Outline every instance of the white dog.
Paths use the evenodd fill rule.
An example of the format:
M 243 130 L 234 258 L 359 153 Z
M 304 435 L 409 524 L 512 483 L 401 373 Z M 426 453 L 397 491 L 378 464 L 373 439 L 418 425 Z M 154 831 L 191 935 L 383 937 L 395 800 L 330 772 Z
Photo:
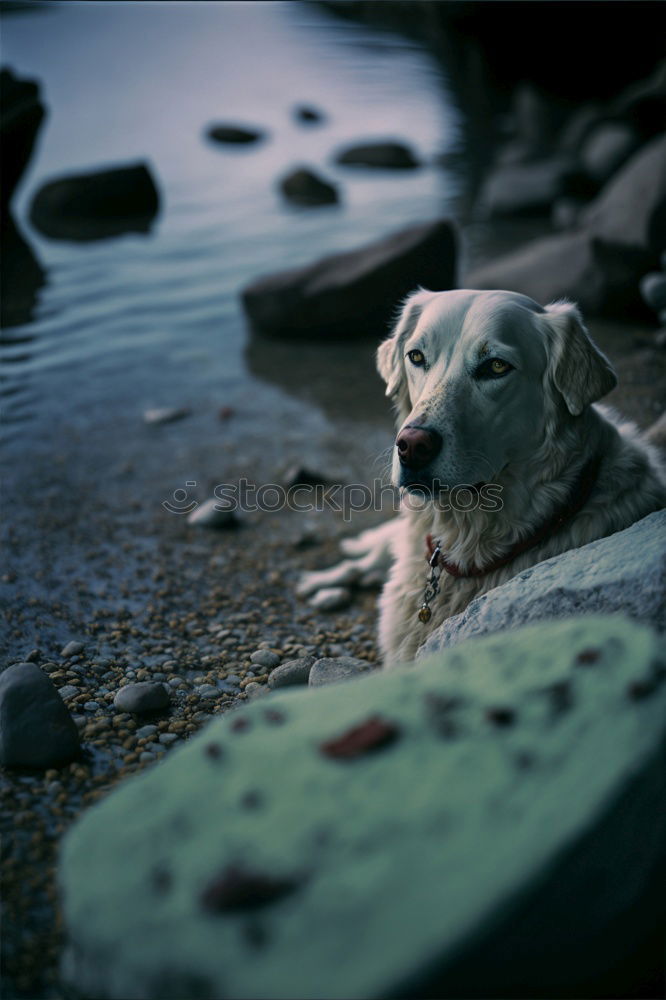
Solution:
M 543 308 L 526 296 L 504 291 L 418 291 L 409 296 L 393 333 L 378 349 L 377 366 L 397 411 L 398 431 L 393 458 L 392 481 L 404 491 L 399 517 L 346 543 L 344 551 L 353 558 L 323 573 L 306 574 L 298 591 L 303 596 L 323 587 L 373 579 L 380 568 L 393 564 L 380 601 L 379 642 L 385 665 L 410 661 L 431 631 L 474 599 L 535 563 L 620 530 L 666 504 L 666 479 L 657 453 L 632 424 L 620 423 L 609 410 L 592 405 L 616 385 L 616 376 L 608 360 L 591 341 L 576 307 L 564 301 Z

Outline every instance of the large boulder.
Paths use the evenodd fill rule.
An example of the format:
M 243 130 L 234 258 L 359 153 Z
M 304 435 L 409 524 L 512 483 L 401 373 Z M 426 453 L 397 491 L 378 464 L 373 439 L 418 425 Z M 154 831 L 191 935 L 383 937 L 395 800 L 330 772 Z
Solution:
M 129 232 L 148 232 L 159 209 L 159 194 L 147 164 L 137 163 L 131 165 L 58 178 L 43 185 L 34 196 L 30 209 L 30 221 L 42 233 L 50 238 L 76 241 L 96 240 Z
M 643 274 L 652 267 L 654 254 L 639 247 L 614 244 L 595 237 L 586 231 L 548 236 L 534 240 L 469 272 L 465 280 L 466 287 L 478 289 L 506 289 L 524 294 L 543 304 L 564 297 L 574 299 L 587 315 L 608 315 L 612 317 L 630 314 L 646 319 L 650 317 L 641 298 L 638 283 Z
M 4 214 L 32 155 L 37 134 L 45 114 L 44 106 L 41 101 L 37 81 L 17 78 L 10 69 L 4 68 L 0 72 L 0 143 L 2 150 L 2 176 L 0 188 L 0 208 Z
M 471 602 L 463 612 L 445 621 L 421 648 L 419 658 L 468 639 L 543 620 L 564 618 L 576 614 L 593 614 L 621 612 L 662 631 L 666 630 L 666 509 L 652 514 L 624 530 L 537 564 Z
M 296 998 L 634 996 L 651 972 L 657 978 L 662 949 L 644 950 L 663 912 L 666 690 L 657 637 L 647 628 L 619 618 L 592 617 L 523 629 L 506 636 L 473 641 L 408 670 L 378 673 L 346 683 L 274 694 L 211 722 L 204 732 L 152 769 L 128 781 L 85 814 L 64 839 L 59 874 L 68 944 L 63 974 L 76 995 L 121 1000 Z
M 260 278 L 242 292 L 243 305 L 254 328 L 264 334 L 297 338 L 356 338 L 360 336 L 379 337 L 386 333 L 397 303 L 419 284 L 437 290 L 455 288 L 455 239 L 451 222 L 441 221 L 414 225 L 355 250 L 326 257 L 312 264 Z
M 8 667 L 0 676 L 0 763 L 6 767 L 49 768 L 67 763 L 77 756 L 80 750 L 78 730 L 62 698 L 50 678 L 35 663 L 21 663 Z
M 606 241 L 650 251 L 656 256 L 666 245 L 666 134 L 649 143 L 636 153 L 608 183 L 582 216 L 582 223 L 593 235 Z

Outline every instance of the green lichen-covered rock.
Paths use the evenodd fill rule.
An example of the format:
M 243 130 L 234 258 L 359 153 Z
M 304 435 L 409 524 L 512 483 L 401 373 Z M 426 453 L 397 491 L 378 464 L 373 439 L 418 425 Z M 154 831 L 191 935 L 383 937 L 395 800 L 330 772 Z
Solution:
M 85 997 L 164 1000 L 168 998 L 364 998 L 410 996 L 583 996 L 608 984 L 621 995 L 635 955 L 658 923 L 665 832 L 663 747 L 666 728 L 666 685 L 655 633 L 623 618 L 585 617 L 470 641 L 407 670 L 378 673 L 344 684 L 280 693 L 215 721 L 168 760 L 126 784 L 84 815 L 65 839 L 59 872 L 69 944 L 64 966 L 66 980 Z

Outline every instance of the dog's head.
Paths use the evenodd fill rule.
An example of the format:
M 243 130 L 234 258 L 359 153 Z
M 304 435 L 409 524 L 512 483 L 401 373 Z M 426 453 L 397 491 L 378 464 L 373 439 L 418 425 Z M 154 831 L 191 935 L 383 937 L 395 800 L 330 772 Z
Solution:
M 377 349 L 377 364 L 398 413 L 398 432 L 393 463 L 393 484 L 427 490 L 494 481 L 510 463 L 528 459 L 553 431 L 553 412 L 561 419 L 575 419 L 616 385 L 616 376 L 608 360 L 591 341 L 576 307 L 563 301 L 543 308 L 525 295 L 503 291 L 457 291 L 435 292 L 420 290 L 407 297 L 392 335 Z

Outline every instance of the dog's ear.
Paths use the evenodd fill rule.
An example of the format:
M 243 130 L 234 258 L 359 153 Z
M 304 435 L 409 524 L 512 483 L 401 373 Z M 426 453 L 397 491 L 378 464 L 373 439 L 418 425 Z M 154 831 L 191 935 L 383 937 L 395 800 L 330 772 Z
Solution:
M 398 407 L 407 401 L 407 383 L 404 366 L 403 345 L 415 328 L 424 306 L 435 293 L 421 288 L 409 295 L 403 304 L 391 335 L 379 345 L 376 356 L 377 370 L 387 384 L 386 395 L 392 398 Z
M 584 325 L 579 311 L 574 304 L 564 301 L 560 301 L 547 306 L 543 317 L 546 322 L 548 349 L 548 366 L 546 375 L 563 397 L 570 413 L 575 416 L 580 415 L 586 406 L 603 397 L 617 385 L 617 376 L 610 362 L 592 341 Z

